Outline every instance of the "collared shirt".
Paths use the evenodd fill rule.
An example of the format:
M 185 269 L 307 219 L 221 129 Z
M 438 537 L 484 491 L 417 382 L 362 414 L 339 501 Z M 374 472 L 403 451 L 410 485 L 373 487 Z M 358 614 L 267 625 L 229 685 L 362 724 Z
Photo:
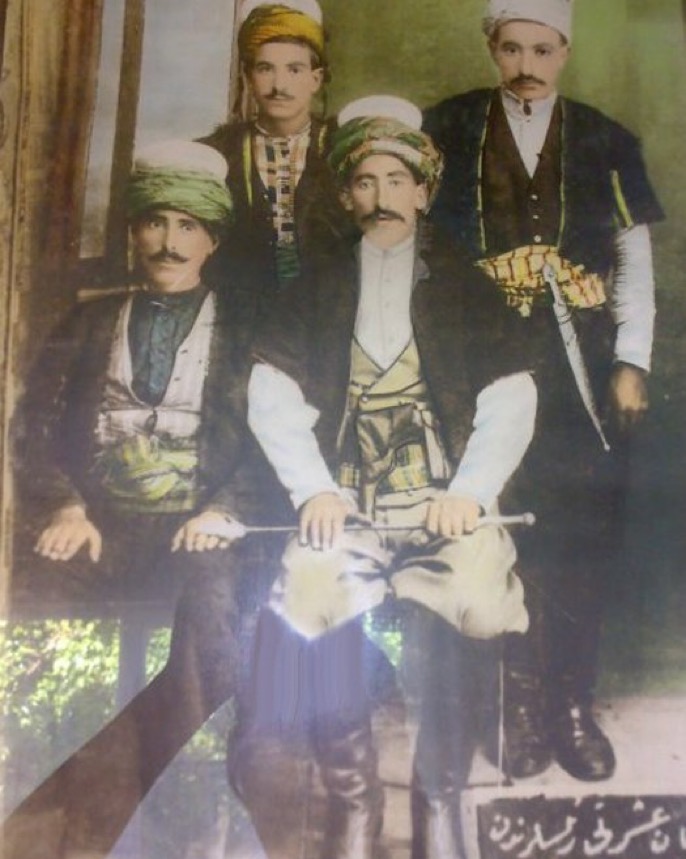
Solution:
M 405 241 L 387 250 L 379 248 L 363 237 L 361 244 L 361 277 L 360 296 L 355 327 L 355 335 L 360 347 L 383 369 L 387 369 L 404 350 L 412 337 L 412 325 L 410 315 L 410 304 L 413 281 L 415 250 L 414 235 L 410 235 Z
M 148 291 L 139 292 L 133 298 L 128 328 L 128 337 L 131 353 L 132 377 L 132 389 L 143 402 L 155 406 L 161 402 L 167 389 L 178 349 L 191 331 L 208 291 L 205 285 L 201 284 L 194 288 L 177 293 L 159 293 Z
M 273 136 L 256 126 L 254 137 L 254 148 L 255 162 L 261 179 L 267 191 L 271 206 L 273 223 L 279 246 L 295 243 L 295 191 L 304 171 L 311 132 L 309 123 L 301 132 L 284 137 Z
M 503 88 L 500 93 L 507 120 L 523 162 L 530 177 L 535 174 L 540 154 L 543 148 L 557 97 L 557 92 L 552 92 L 547 98 L 531 100 L 523 100 L 508 90 Z

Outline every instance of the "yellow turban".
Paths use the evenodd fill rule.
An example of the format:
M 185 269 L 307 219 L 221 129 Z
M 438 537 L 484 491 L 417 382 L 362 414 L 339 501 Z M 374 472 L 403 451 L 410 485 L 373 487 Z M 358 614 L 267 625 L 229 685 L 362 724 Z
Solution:
M 324 33 L 322 25 L 308 15 L 284 5 L 275 4 L 258 6 L 250 14 L 240 28 L 238 39 L 239 54 L 242 61 L 250 63 L 254 58 L 258 49 L 265 43 L 284 38 L 301 40 L 307 44 L 323 59 L 324 53 Z

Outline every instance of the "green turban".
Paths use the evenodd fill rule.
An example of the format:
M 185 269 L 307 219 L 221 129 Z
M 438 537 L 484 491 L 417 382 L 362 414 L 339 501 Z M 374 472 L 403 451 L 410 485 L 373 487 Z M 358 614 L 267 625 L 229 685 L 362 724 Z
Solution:
M 134 220 L 150 209 L 161 208 L 182 211 L 203 222 L 219 228 L 228 226 L 231 221 L 233 208 L 231 197 L 226 186 L 227 163 L 220 153 L 208 145 L 190 141 L 173 140 L 151 145 L 137 156 L 128 184 L 126 195 L 128 219 Z
M 426 185 L 430 203 L 434 198 L 439 186 L 443 168 L 443 158 L 429 136 L 420 130 L 415 129 L 396 119 L 387 117 L 367 117 L 353 118 L 345 123 L 333 134 L 329 163 L 341 182 L 345 182 L 356 167 L 367 157 L 378 154 L 392 155 L 404 162 Z

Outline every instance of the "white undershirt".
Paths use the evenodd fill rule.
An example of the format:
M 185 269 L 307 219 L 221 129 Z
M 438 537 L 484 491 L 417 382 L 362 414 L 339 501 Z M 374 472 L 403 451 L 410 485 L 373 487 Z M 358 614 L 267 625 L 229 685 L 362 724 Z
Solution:
M 412 327 L 410 315 L 410 301 L 413 284 L 414 256 L 414 234 L 407 239 L 389 250 L 382 250 L 363 237 L 360 245 L 361 267 L 361 278 L 360 295 L 355 326 L 355 335 L 361 347 L 382 369 L 388 369 L 407 346 L 412 336 Z

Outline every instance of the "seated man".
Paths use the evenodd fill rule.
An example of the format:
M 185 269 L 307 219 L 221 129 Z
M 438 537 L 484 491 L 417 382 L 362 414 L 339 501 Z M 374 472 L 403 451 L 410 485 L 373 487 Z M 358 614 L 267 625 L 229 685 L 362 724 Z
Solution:
M 240 520 L 255 521 L 258 511 L 256 493 L 261 487 L 274 503 L 279 487 L 260 471 L 245 416 L 249 348 L 253 331 L 256 291 L 235 281 L 219 292 L 202 281 L 201 270 L 228 225 L 233 205 L 225 184 L 226 162 L 218 152 L 204 144 L 174 141 L 151 147 L 137 159 L 127 190 L 131 235 L 141 281 L 76 308 L 50 341 L 28 387 L 28 397 L 19 422 L 17 445 L 33 510 L 48 517 L 37 538 L 30 581 L 20 571 L 14 586 L 15 602 L 70 603 L 78 599 L 135 601 L 150 595 L 171 601 L 182 582 L 188 582 L 178 607 L 169 662 L 159 676 L 112 721 L 22 803 L 4 828 L 6 857 L 29 855 L 23 837 L 46 839 L 44 855 L 65 856 L 80 851 L 106 852 L 114 843 L 137 804 L 182 745 L 237 688 L 240 662 L 239 638 L 242 616 L 268 592 L 248 538 L 235 547 L 230 544 L 245 532 Z M 54 810 L 53 825 L 40 835 L 32 824 L 35 815 Z
M 421 655 L 421 665 L 408 676 L 420 700 L 420 725 L 414 764 L 417 808 L 413 855 L 449 859 L 460 856 L 459 792 L 469 774 L 462 736 L 465 698 L 455 692 L 459 681 L 448 660 L 466 661 L 472 648 L 506 632 L 524 632 L 528 622 L 521 583 L 512 570 L 516 550 L 503 528 L 478 522 L 481 513 L 494 510 L 497 497 L 526 450 L 534 428 L 536 389 L 525 365 L 512 358 L 511 339 L 517 331 L 491 282 L 442 246 L 427 250 L 418 226 L 439 184 L 442 162 L 430 139 L 420 131 L 421 112 L 401 99 L 376 97 L 351 104 L 341 113 L 329 160 L 340 181 L 342 201 L 362 233 L 361 241 L 325 258 L 313 259 L 301 293 L 278 307 L 256 343 L 256 362 L 249 384 L 249 422 L 300 515 L 300 531 L 285 550 L 282 575 L 272 593 L 271 607 L 306 638 L 326 637 L 361 613 L 379 606 L 390 593 L 402 603 L 407 621 L 404 650 Z M 315 747 L 329 801 L 325 859 L 371 859 L 381 824 L 383 800 L 367 711 L 355 694 L 364 684 L 330 680 L 324 667 L 318 676 L 339 696 L 329 718 L 315 726 Z M 368 527 L 345 531 L 346 520 L 368 522 Z

